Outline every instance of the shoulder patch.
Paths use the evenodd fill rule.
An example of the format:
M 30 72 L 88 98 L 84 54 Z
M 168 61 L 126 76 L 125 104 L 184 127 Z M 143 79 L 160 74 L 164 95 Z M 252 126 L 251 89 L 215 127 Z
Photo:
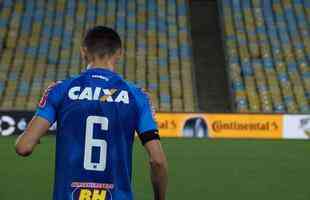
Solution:
M 41 98 L 38 104 L 39 107 L 41 108 L 45 107 L 49 92 L 59 83 L 61 82 L 59 81 L 57 82 L 53 82 L 45 89 Z

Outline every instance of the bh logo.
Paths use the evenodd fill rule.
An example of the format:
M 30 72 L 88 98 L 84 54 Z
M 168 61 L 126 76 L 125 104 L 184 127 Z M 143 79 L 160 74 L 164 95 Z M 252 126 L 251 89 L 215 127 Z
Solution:
M 112 196 L 110 190 L 105 189 L 93 188 L 75 188 L 78 189 L 73 192 L 73 198 L 71 199 L 78 200 L 112 200 Z

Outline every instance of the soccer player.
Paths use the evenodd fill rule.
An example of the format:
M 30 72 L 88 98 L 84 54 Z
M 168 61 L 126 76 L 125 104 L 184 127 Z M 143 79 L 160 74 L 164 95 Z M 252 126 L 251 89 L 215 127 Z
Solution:
M 54 189 L 54 200 L 133 200 L 131 184 L 132 152 L 135 131 L 136 131 L 149 156 L 152 182 L 155 200 L 164 200 L 167 186 L 167 162 L 159 140 L 158 129 L 154 117 L 154 112 L 148 97 L 143 91 L 134 85 L 127 82 L 114 72 L 114 68 L 122 53 L 120 36 L 113 30 L 102 26 L 97 26 L 87 32 L 81 48 L 81 54 L 88 64 L 87 70 L 78 76 L 54 84 L 48 88 L 39 103 L 37 111 L 24 133 L 16 140 L 16 152 L 23 157 L 31 154 L 41 138 L 55 121 L 57 122 L 55 182 Z

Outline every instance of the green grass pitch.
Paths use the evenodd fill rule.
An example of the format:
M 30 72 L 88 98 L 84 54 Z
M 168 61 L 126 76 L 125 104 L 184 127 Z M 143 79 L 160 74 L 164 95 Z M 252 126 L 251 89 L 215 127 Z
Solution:
M 234 140 L 181 139 L 162 139 L 163 144 L 169 160 L 169 170 L 170 180 L 168 196 L 168 200 L 288 200 L 310 200 L 310 145 L 309 141 Z M 55 141 L 54 137 L 50 136 L 44 138 L 42 142 L 31 157 L 25 158 L 18 157 L 15 153 L 13 147 L 15 137 L 0 137 L 0 200 L 7 200 L 46 200 L 51 199 L 54 168 L 54 159 Z M 142 146 L 136 141 L 134 149 L 133 183 L 136 200 L 147 200 L 152 199 L 152 192 L 149 180 L 148 162 Z

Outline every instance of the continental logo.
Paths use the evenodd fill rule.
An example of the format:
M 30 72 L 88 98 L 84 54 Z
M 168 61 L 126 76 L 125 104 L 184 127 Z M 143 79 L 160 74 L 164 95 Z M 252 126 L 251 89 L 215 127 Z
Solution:
M 244 122 L 232 121 L 228 121 L 216 120 L 218 121 L 214 121 L 211 126 L 212 126 L 213 131 L 217 133 L 220 133 L 224 131 L 258 131 L 271 132 L 275 131 L 279 129 L 277 122 L 268 122 L 270 121 L 264 122 L 247 122 L 249 123 Z

